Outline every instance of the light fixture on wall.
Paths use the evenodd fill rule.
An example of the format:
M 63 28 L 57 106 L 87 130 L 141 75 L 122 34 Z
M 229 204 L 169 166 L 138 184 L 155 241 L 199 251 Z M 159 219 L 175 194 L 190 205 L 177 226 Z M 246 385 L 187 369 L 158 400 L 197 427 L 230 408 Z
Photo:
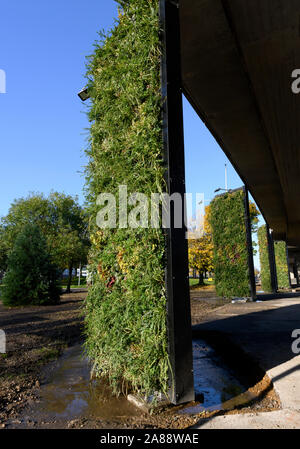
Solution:
M 82 101 L 86 101 L 89 97 L 90 99 L 90 96 L 88 92 L 88 88 L 83 88 L 78 94 L 79 97 Z

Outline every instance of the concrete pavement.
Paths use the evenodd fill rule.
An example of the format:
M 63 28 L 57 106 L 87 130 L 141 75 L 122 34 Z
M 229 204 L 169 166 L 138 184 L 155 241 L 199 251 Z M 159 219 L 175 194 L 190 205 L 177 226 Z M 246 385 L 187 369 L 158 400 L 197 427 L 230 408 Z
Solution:
M 294 354 L 292 350 L 292 344 L 294 340 L 292 333 L 294 329 L 300 329 L 300 297 L 270 300 L 261 302 L 228 304 L 212 311 L 206 316 L 205 321 L 193 327 L 194 335 L 203 335 L 216 333 L 220 336 L 224 336 L 240 348 L 267 373 L 272 380 L 274 387 L 280 398 L 282 406 L 282 410 L 267 413 L 227 415 L 201 421 L 200 428 L 300 428 L 300 355 Z
M 300 429 L 300 413 L 292 410 L 280 410 L 278 411 L 250 414 L 239 414 L 219 416 L 203 421 L 204 422 L 193 427 L 195 428 L 200 429 Z

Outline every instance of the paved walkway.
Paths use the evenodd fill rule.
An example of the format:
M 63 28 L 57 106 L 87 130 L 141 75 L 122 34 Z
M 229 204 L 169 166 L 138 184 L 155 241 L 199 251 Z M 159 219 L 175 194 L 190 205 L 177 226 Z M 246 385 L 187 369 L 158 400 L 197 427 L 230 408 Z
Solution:
M 209 420 L 204 420 L 203 424 L 193 427 L 199 429 L 300 429 L 300 413 L 286 409 L 288 410 L 281 410 L 277 411 L 253 414 L 242 414 L 218 416 Z
M 193 327 L 196 332 L 222 332 L 231 340 L 257 361 L 260 366 L 264 369 L 272 380 L 276 391 L 281 399 L 282 410 L 266 413 L 229 415 L 213 418 L 200 424 L 202 428 L 300 428 L 300 355 L 293 354 L 292 347 L 293 340 L 292 335 L 293 329 L 300 329 L 300 297 L 270 300 L 261 302 L 229 304 L 212 311 L 207 316 L 204 322 Z

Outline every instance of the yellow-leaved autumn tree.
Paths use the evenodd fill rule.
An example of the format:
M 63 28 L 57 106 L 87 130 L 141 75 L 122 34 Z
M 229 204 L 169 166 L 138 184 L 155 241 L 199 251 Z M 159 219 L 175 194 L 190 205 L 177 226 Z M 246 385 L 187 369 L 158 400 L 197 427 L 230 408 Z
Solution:
M 199 238 L 194 239 L 194 238 L 189 239 L 188 247 L 189 246 L 188 252 L 189 254 L 189 267 L 199 273 L 199 284 L 202 285 L 204 284 L 204 276 L 205 272 L 209 272 L 213 270 L 213 250 L 212 233 L 211 228 L 209 222 L 210 206 L 206 206 L 205 209 L 203 235 Z

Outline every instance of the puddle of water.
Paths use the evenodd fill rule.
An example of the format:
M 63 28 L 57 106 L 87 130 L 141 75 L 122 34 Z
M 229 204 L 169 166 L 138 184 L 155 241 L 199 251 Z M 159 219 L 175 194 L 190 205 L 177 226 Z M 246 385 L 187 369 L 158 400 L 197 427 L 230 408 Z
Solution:
M 70 420 L 82 417 L 96 418 L 106 420 L 123 417 L 138 416 L 142 413 L 123 396 L 115 397 L 106 383 L 101 379 L 90 380 L 90 365 L 87 358 L 83 352 L 82 346 L 78 345 L 66 350 L 58 361 L 54 362 L 46 368 L 46 382 L 41 386 L 40 395 L 40 402 L 36 403 L 30 413 L 31 418 L 37 417 L 46 420 L 57 419 Z M 180 413 L 195 414 L 205 410 L 210 411 L 232 409 L 238 405 L 246 403 L 254 397 L 242 386 L 231 371 L 224 364 L 213 348 L 207 345 L 205 341 L 197 339 L 193 343 L 195 391 L 198 404 L 184 408 Z
M 100 379 L 90 380 L 90 365 L 86 356 L 84 356 L 82 346 L 78 345 L 66 350 L 57 362 L 54 362 L 50 369 L 50 373 L 48 366 L 47 380 L 45 384 L 41 386 L 41 396 L 40 401 L 35 407 L 32 415 L 42 417 L 72 420 L 73 419 L 83 417 L 92 417 L 107 420 L 124 416 L 138 416 L 140 412 L 122 396 L 118 397 L 113 396 L 109 387 Z
M 194 380 L 195 392 L 197 401 L 202 402 L 195 406 L 184 408 L 181 413 L 195 414 L 204 411 L 227 410 L 232 409 L 238 405 L 245 404 L 254 397 L 237 379 L 232 371 L 228 367 L 224 366 L 224 363 L 216 353 L 213 348 L 208 345 L 204 340 L 193 340 Z

